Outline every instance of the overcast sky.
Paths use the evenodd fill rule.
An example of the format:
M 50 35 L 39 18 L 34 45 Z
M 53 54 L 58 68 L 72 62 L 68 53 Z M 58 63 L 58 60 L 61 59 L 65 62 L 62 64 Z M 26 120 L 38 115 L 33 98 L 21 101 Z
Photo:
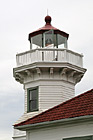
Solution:
M 76 86 L 76 95 L 84 92 L 93 88 L 93 0 L 0 0 L 0 140 L 12 140 L 12 126 L 15 121 L 23 114 L 24 106 L 24 95 L 23 86 L 15 81 L 13 77 L 13 69 L 16 65 L 16 53 L 18 52 L 22 52 L 26 51 L 30 49 L 30 45 L 28 39 L 28 34 L 33 31 L 43 26 L 44 26 L 45 22 L 44 23 L 44 18 L 47 14 L 47 8 L 49 12 L 49 14 L 52 18 L 52 25 L 55 27 L 68 33 L 69 35 L 68 45 L 69 49 L 84 54 L 83 63 L 84 61 L 84 66 L 87 70 L 87 71 L 81 82 Z

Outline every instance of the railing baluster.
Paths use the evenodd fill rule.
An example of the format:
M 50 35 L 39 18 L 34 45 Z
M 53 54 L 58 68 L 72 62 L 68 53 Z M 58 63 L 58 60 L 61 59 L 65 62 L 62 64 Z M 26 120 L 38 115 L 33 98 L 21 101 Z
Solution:
M 42 61 L 44 61 L 44 52 L 42 52 Z

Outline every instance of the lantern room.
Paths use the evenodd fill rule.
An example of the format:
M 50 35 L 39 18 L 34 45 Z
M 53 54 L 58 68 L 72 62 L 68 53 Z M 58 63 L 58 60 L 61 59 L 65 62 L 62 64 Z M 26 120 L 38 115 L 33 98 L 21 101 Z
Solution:
M 30 42 L 30 49 L 43 48 L 48 48 L 46 47 L 51 48 L 67 48 L 67 41 L 69 36 L 70 35 L 52 26 L 51 23 L 52 18 L 51 17 L 47 15 L 45 18 L 45 22 L 46 22 L 45 26 L 29 34 L 29 38 L 28 39 Z

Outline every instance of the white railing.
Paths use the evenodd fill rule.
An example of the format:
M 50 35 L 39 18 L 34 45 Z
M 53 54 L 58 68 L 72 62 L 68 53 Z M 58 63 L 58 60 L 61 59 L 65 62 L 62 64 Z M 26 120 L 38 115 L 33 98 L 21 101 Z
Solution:
M 53 61 L 56 62 L 54 61 L 59 62 L 67 62 L 73 64 L 77 66 L 83 67 L 82 61 L 82 57 L 84 57 L 80 54 L 79 54 L 67 49 L 55 49 L 51 48 L 53 49 L 47 48 L 48 49 L 43 48 L 42 49 L 38 49 L 32 50 L 22 53 L 16 55 L 16 58 L 17 66 L 20 66 L 30 64 L 36 62 L 40 62 L 44 61 L 49 62 Z

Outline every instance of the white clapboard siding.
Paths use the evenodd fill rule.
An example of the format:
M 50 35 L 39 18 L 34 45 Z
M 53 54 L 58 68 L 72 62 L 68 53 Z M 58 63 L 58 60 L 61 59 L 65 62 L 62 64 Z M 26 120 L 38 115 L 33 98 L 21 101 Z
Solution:
M 69 99 L 74 97 L 74 93 L 75 93 L 74 89 L 74 85 L 70 83 L 66 82 L 52 82 L 50 81 L 46 82 L 47 81 L 43 82 L 39 85 L 39 92 L 38 90 L 39 94 L 38 92 L 39 101 L 38 99 L 39 105 L 39 110 L 45 110 L 57 105 L 58 104 L 59 104 Z M 25 110 L 25 113 L 27 113 L 27 88 L 25 91 L 25 108 L 24 106 Z M 30 84 L 29 87 L 30 88 L 31 88 Z M 27 87 L 28 89 L 28 86 Z
M 73 97 L 74 97 L 74 87 L 71 85 L 65 83 L 65 86 L 62 85 L 58 86 L 53 85 L 55 86 L 51 85 L 50 87 L 50 85 L 48 86 L 43 85 L 45 86 L 39 86 L 39 108 L 42 110 L 44 110 L 52 107 L 65 101 Z M 70 86 L 67 86 L 68 85 Z

